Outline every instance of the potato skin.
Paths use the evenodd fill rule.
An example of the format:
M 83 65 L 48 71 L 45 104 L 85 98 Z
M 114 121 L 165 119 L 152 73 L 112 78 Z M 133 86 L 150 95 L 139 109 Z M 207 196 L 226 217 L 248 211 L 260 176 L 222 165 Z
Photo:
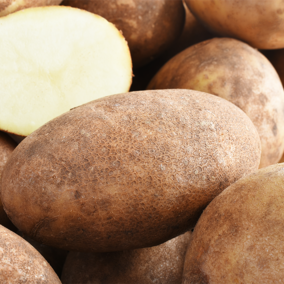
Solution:
M 149 84 L 148 89 L 173 89 L 177 88 L 198 90 L 216 95 L 225 99 L 231 102 L 243 110 L 250 118 L 256 127 L 260 136 L 262 147 L 262 153 L 260 165 L 261 168 L 277 163 L 280 159 L 284 150 L 284 91 L 280 80 L 275 70 L 268 60 L 259 52 L 248 45 L 237 40 L 226 38 L 214 38 L 191 47 L 180 53 L 165 64 L 154 77 Z
M 111 22 L 120 30 L 127 41 L 130 49 L 134 68 L 140 67 L 148 63 L 168 48 L 177 40 L 181 33 L 183 28 L 185 17 L 185 11 L 181 0 L 109 0 L 105 1 L 99 0 L 66 0 L 61 4 L 69 6 L 80 8 L 99 15 Z
M 5 210 L 12 221 L 22 232 L 42 243 L 68 250 L 95 252 L 116 251 L 157 245 L 183 233 L 193 227 L 202 211 L 211 200 L 223 190 L 238 179 L 258 169 L 260 154 L 260 141 L 256 130 L 249 118 L 238 108 L 225 100 L 209 94 L 187 90 L 161 90 L 128 93 L 106 97 L 78 107 L 46 124 L 23 140 L 15 150 L 5 167 L 2 180 L 2 198 Z
M 284 2 L 277 0 L 232 0 L 228 1 L 226 0 L 197 0 L 185 0 L 185 2 L 193 14 L 211 31 L 219 35 L 239 39 L 246 42 L 252 46 L 259 49 L 278 49 L 284 47 L 284 20 L 283 16 L 284 10 Z
M 61 282 L 54 271 L 36 249 L 35 249 L 27 242 L 19 236 L 7 229 L 0 225 L 0 284 L 22 284 L 26 283 L 33 284 L 60 284 Z
M 166 242 L 158 246 L 134 250 L 118 252 L 102 253 L 93 254 L 78 252 L 70 252 L 66 260 L 63 270 L 61 280 L 63 284 L 107 283 L 108 284 L 126 283 L 145 284 L 174 284 L 181 283 L 182 279 L 183 266 L 186 250 L 190 240 L 191 233 L 190 231 L 184 234 Z
M 61 0 L 0 0 L 0 17 L 3 16 L 5 16 L 11 13 L 24 9 L 32 7 L 48 6 L 53 5 L 58 5 L 63 1 Z
M 5 165 L 16 146 L 17 144 L 6 134 L 2 132 L 0 132 L 0 181 L 1 179 L 2 173 Z M 12 229 L 10 230 L 15 229 L 15 228 L 7 216 L 3 208 L 3 206 L 0 197 L 0 224 L 7 228 Z M 1 191 L 1 182 L 0 184 L 0 193 Z
M 284 276 L 283 248 L 283 227 L 284 217 L 283 210 L 284 194 L 283 190 L 284 172 L 284 164 L 277 164 L 265 168 L 239 180 L 225 190 L 209 204 L 201 216 L 195 228 L 187 251 L 184 269 L 183 284 L 205 284 L 249 283 L 281 283 Z

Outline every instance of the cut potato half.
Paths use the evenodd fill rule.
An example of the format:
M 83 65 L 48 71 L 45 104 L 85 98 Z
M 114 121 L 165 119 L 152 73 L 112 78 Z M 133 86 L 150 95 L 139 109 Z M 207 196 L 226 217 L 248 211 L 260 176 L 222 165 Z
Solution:
M 72 108 L 104 96 L 128 91 L 132 81 L 132 65 L 130 53 L 127 43 L 120 32 L 113 25 L 101 17 L 85 11 L 69 7 L 51 6 L 52 7 L 29 8 L 4 17 L 0 19 L 0 129 L 17 135 L 26 136 L 48 121 Z

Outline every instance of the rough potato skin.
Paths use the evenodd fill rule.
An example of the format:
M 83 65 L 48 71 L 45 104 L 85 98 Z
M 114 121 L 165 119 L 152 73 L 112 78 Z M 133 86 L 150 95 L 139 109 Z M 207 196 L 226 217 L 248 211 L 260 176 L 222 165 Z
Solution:
M 58 5 L 63 1 L 61 0 L 0 0 L 0 17 L 3 16 L 5 16 L 11 13 L 28 8 L 32 7 L 49 6 L 54 5 Z
M 117 251 L 158 245 L 185 232 L 194 226 L 202 211 L 213 198 L 232 183 L 258 168 L 260 156 L 260 141 L 256 130 L 249 118 L 238 108 L 225 100 L 209 94 L 187 90 L 162 90 L 156 91 L 133 92 L 106 97 L 78 107 L 46 124 L 23 140 L 15 150 L 5 167 L 2 180 L 2 198 L 5 210 L 12 221 L 22 232 L 42 243 L 68 250 L 95 252 Z
M 283 234 L 284 213 L 283 209 L 284 195 L 283 187 L 284 175 L 284 164 L 278 164 L 267 167 L 239 180 L 225 190 L 209 204 L 201 216 L 195 228 L 188 248 L 184 267 L 183 284 L 216 284 L 239 283 L 282 283 L 284 277 Z
M 148 89 L 173 89 L 177 88 L 198 90 L 216 95 L 225 99 L 231 102 L 243 110 L 250 118 L 256 127 L 260 136 L 262 147 L 262 153 L 260 165 L 261 168 L 277 163 L 280 159 L 284 150 L 284 91 L 279 77 L 270 62 L 259 52 L 248 45 L 235 39 L 223 38 L 215 38 L 195 45 L 183 51 L 166 63 L 150 82 Z
M 105 1 L 99 0 L 65 0 L 61 4 L 69 6 L 80 8 L 99 15 L 111 22 L 122 32 L 129 45 L 132 57 L 134 69 L 148 63 L 168 48 L 177 40 L 181 33 L 183 28 L 185 17 L 185 11 L 181 0 L 109 0 Z
M 14 233 L 0 225 L 0 284 L 7 284 L 60 284 L 61 282 L 54 271 L 37 250 L 33 248 L 30 244 L 20 237 Z
M 259 49 L 278 49 L 284 47 L 284 2 L 280 0 L 229 0 L 185 0 L 185 2 L 191 11 L 209 30 L 218 34 L 219 35 L 239 39 L 246 42 L 252 46 Z
M 0 132 L 0 181 L 1 179 L 2 173 L 5 165 L 10 156 L 15 148 L 17 144 L 6 134 L 2 132 Z M 0 197 L 0 224 L 10 229 L 14 228 L 13 224 L 11 222 L 8 218 L 3 208 L 3 206 Z M 1 182 L 0 184 L 0 193 L 1 191 Z
M 128 283 L 143 284 L 176 284 L 181 283 L 185 255 L 188 244 L 190 240 L 191 231 L 166 242 L 158 246 L 134 250 L 118 252 L 102 253 L 93 254 L 78 252 L 70 252 L 65 263 L 61 279 L 63 284 L 107 283 L 108 284 Z

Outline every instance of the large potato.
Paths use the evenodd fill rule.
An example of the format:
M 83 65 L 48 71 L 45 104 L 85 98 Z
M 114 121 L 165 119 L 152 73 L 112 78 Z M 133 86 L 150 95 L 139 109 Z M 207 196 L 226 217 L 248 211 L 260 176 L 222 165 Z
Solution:
M 66 260 L 63 270 L 61 280 L 63 284 L 105 283 L 110 284 L 124 283 L 137 284 L 176 284 L 181 283 L 185 255 L 188 244 L 190 240 L 191 231 L 184 234 L 155 247 L 133 250 L 117 252 L 90 254 L 92 253 L 70 252 Z
M 19 236 L 7 229 L 0 225 L 0 284 L 22 284 L 26 283 L 31 284 L 60 284 L 61 282 L 54 271 L 46 261 L 35 248 L 34 248 L 27 242 Z
M 277 0 L 223 0 L 185 0 L 185 2 L 188 6 L 193 14 L 210 30 L 220 35 L 236 38 L 242 40 L 259 49 L 276 49 L 284 47 L 284 19 L 283 15 L 284 11 L 284 2 Z
M 105 1 L 99 0 L 66 0 L 61 4 L 87 10 L 103 17 L 114 24 L 123 34 L 129 45 L 133 62 L 135 68 L 142 66 L 149 62 L 159 55 L 174 43 L 181 34 L 184 23 L 185 13 L 182 0 L 109 0 Z
M 216 95 L 225 99 L 233 103 L 243 110 L 250 118 L 256 127 L 260 136 L 262 147 L 262 153 L 260 167 L 265 167 L 278 162 L 282 155 L 284 148 L 284 91 L 280 80 L 275 70 L 268 60 L 259 52 L 248 45 L 237 40 L 226 38 L 216 38 L 198 44 L 191 47 L 178 54 L 164 65 L 151 81 L 148 87 L 150 89 L 173 89 L 177 88 L 198 90 Z
M 81 250 L 91 252 L 115 251 L 157 245 L 183 233 L 193 227 L 201 212 L 214 197 L 236 180 L 258 169 L 260 157 L 260 141 L 256 130 L 249 118 L 237 107 L 223 99 L 204 93 L 186 90 L 162 90 L 156 91 L 133 92 L 106 97 L 78 107 L 46 124 L 23 140 L 15 150 L 5 167 L 2 180 L 2 200 L 6 211 L 11 220 L 21 231 L 42 243 L 71 250 Z
M 16 146 L 16 144 L 6 133 L 0 132 L 0 181 L 1 179 L 2 173 L 5 165 Z M 0 197 L 0 224 L 10 229 L 14 229 L 14 227 L 10 220 L 8 218 L 3 208 L 3 206 Z M 1 191 L 1 182 L 0 184 L 0 193 Z
M 0 17 L 3 16 L 5 16 L 11 13 L 24 9 L 32 7 L 48 6 L 53 5 L 58 5 L 63 1 L 61 0 L 0 0 Z
M 210 203 L 201 216 L 195 228 L 187 251 L 184 269 L 183 284 L 202 284 L 257 283 L 269 284 L 282 283 L 284 276 L 284 257 L 283 252 L 284 248 L 283 237 L 284 211 L 284 193 L 283 189 L 284 179 L 284 164 L 276 164 L 260 170 L 257 172 L 239 180 L 224 191 Z

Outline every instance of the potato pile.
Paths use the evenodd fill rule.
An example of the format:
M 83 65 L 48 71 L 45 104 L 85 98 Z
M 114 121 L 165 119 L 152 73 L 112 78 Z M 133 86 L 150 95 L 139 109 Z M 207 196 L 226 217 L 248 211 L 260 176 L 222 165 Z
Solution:
M 284 275 L 282 238 L 284 209 L 284 164 L 279 163 L 284 151 L 284 95 L 281 63 L 284 59 L 281 50 L 275 53 L 272 49 L 284 48 L 282 25 L 283 3 L 276 0 L 214 0 L 116 0 L 12 1 L 0 0 L 0 182 L 0 283 L 71 284 L 101 283 L 108 284 L 178 284 L 281 283 Z

